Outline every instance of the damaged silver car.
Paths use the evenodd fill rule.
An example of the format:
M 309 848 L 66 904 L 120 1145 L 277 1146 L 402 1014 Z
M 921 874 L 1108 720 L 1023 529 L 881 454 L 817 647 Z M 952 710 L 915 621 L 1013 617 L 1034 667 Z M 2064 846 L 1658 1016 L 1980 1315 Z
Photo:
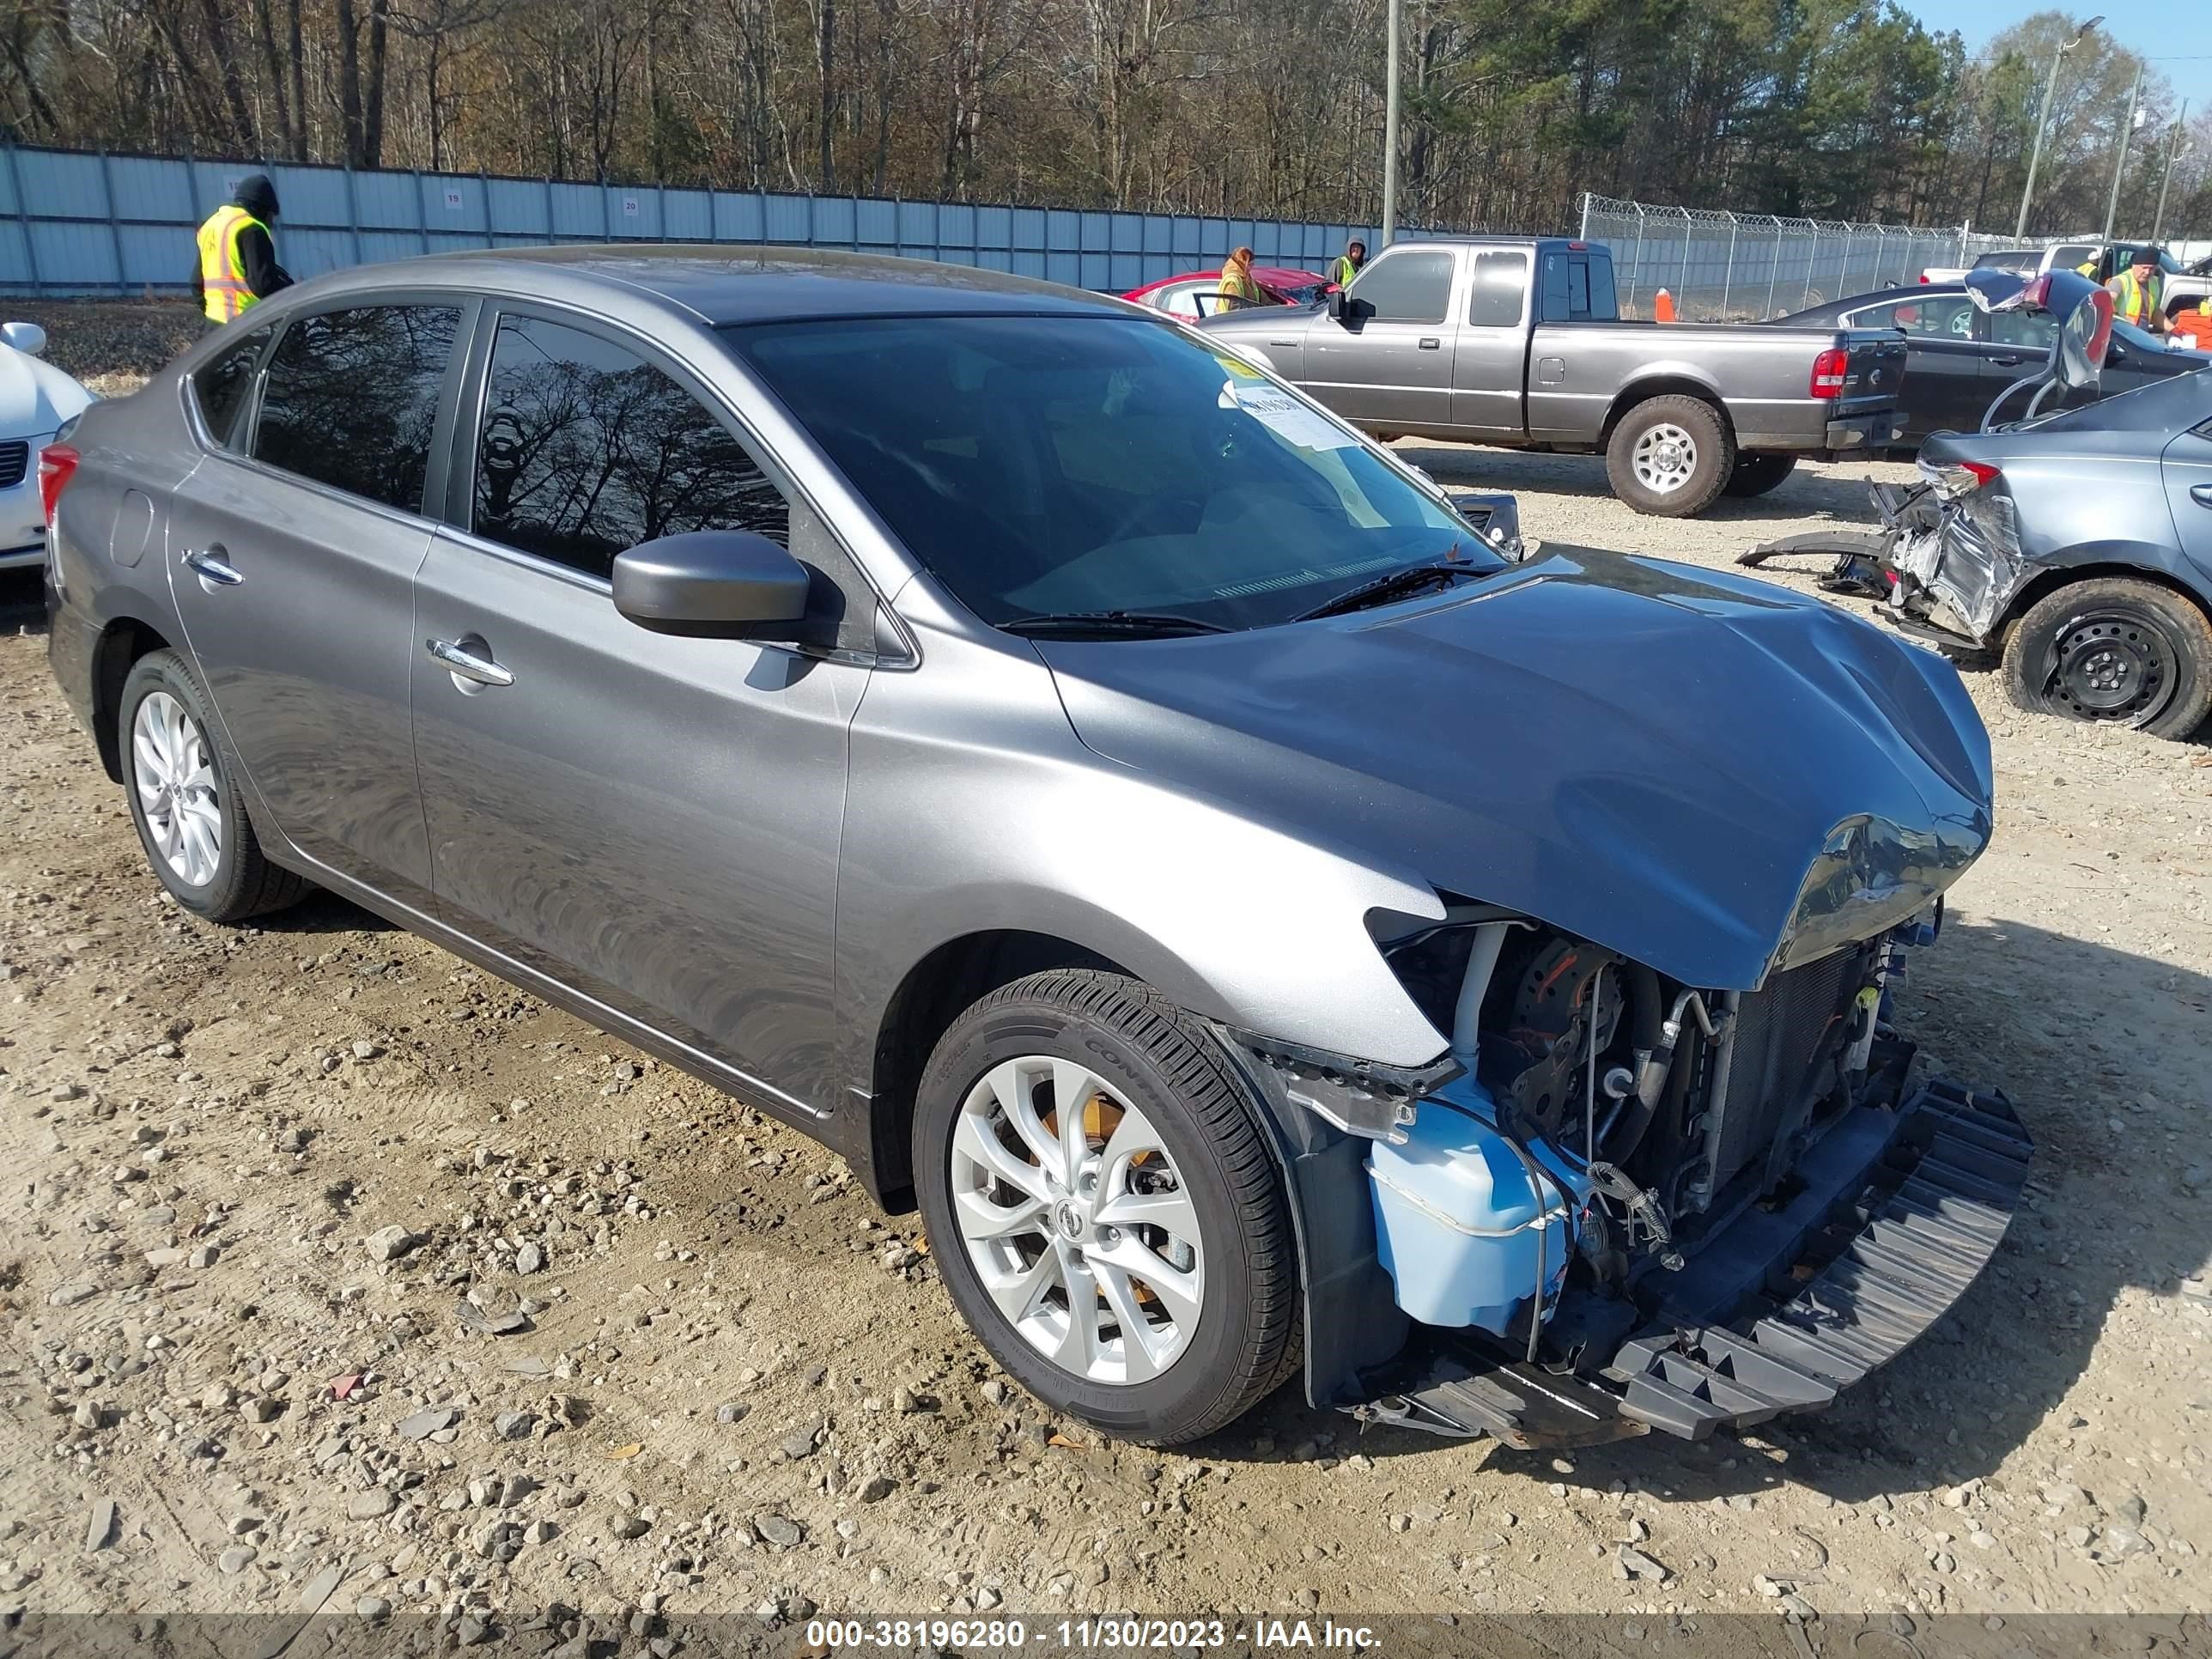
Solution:
M 1314 1401 L 1446 1432 L 1562 1444 L 1660 1430 L 1688 1437 L 1824 1404 L 1940 1318 L 1996 1249 L 2025 1178 L 2029 1140 L 2002 1097 L 1917 1074 L 1888 992 L 1991 831 L 1988 739 L 1950 665 L 1858 619 L 1766 584 L 1581 548 L 1512 562 L 1504 504 L 1468 510 L 1269 373 L 1139 307 L 994 273 L 818 252 L 658 247 L 503 251 L 376 265 L 288 289 L 81 422 L 53 486 L 47 584 L 52 665 L 179 907 L 230 924 L 327 887 L 826 1141 L 888 1207 L 921 1209 L 946 1289 L 991 1354 L 1052 1409 L 1155 1443 L 1218 1430 L 1301 1370 Z

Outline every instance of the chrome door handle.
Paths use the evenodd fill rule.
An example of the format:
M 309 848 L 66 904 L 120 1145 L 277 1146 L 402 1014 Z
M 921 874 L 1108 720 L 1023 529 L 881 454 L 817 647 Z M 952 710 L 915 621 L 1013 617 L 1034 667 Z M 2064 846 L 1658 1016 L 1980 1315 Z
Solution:
M 1425 350 L 1440 349 L 1440 338 L 1437 337 L 1419 337 L 1418 343 L 1419 349 Z
M 501 688 L 513 685 L 514 673 L 486 655 L 481 655 L 461 642 L 432 639 L 426 641 L 426 648 L 429 655 L 448 669 L 457 680 L 465 680 L 482 686 Z
M 216 549 L 186 550 L 180 556 L 180 562 L 191 570 L 205 582 L 216 586 L 235 586 L 243 583 L 244 578 L 240 573 L 223 561 Z
M 2201 506 L 2212 507 L 2212 484 L 2201 484 L 2191 487 L 2190 493 L 2193 501 Z
M 2011 367 L 2017 366 L 2024 361 L 2022 356 L 2016 355 L 2003 355 L 1992 357 L 1990 361 L 1998 366 Z

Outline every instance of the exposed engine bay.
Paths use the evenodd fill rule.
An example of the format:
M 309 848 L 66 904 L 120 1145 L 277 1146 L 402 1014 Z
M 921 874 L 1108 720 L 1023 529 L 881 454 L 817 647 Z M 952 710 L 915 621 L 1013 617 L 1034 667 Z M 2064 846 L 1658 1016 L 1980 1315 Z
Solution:
M 1403 984 L 1452 1042 L 1462 1071 L 1366 1128 L 1378 1259 L 1407 1316 L 1457 1344 L 1413 1344 L 1392 1372 L 1404 1386 L 1370 1392 L 1358 1413 L 1449 1433 L 1490 1432 L 1526 1445 L 1588 1442 L 1658 1427 L 1687 1436 L 1818 1404 L 1912 1339 L 1971 1279 L 2002 1234 L 2028 1159 L 2028 1141 L 2003 1100 L 1939 1084 L 1907 1095 L 1913 1048 L 1886 1026 L 1886 994 L 1909 945 L 1931 942 L 1941 927 L 1941 901 L 1923 917 L 1771 974 L 1755 992 L 1717 992 L 1678 983 L 1611 950 L 1474 904 L 1384 946 Z M 1844 1284 L 1850 1319 L 1790 1311 Z M 1887 1227 L 1883 1259 L 1871 1267 L 1869 1229 Z

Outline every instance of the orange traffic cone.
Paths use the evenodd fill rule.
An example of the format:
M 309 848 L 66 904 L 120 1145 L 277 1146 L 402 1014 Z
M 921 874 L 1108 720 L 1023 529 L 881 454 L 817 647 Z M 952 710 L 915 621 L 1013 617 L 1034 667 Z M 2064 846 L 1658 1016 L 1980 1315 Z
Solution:
M 1677 320 L 1674 299 L 1669 291 L 1664 288 L 1660 288 L 1654 297 L 1654 319 L 1660 323 L 1672 323 Z

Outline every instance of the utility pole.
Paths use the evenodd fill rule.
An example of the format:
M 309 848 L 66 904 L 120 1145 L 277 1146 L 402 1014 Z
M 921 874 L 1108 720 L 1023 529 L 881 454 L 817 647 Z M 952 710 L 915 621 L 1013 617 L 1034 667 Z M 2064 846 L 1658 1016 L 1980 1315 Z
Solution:
M 1401 0 L 1388 0 L 1385 135 L 1385 147 L 1380 238 L 1381 244 L 1386 248 L 1394 239 L 1396 223 L 1397 176 L 1400 125 L 1400 53 Z
M 2103 234 L 2104 240 L 2109 243 L 2112 236 L 2125 161 L 2131 137 L 2138 98 L 2143 74 L 2143 67 L 2140 63 L 2131 86 L 2126 112 L 2118 136 L 2118 149 Z
M 2082 25 L 2072 40 L 2056 49 L 2047 81 L 2035 133 L 2030 164 L 2023 190 L 2014 237 L 2024 241 L 2044 139 L 2051 112 L 2057 76 L 2063 57 L 2081 43 L 2082 40 L 2103 21 L 2100 14 Z
M 2150 239 L 2155 244 L 2161 231 L 2172 167 L 2182 149 L 2182 137 L 2185 124 L 2187 102 L 2185 99 L 2173 125 Z

